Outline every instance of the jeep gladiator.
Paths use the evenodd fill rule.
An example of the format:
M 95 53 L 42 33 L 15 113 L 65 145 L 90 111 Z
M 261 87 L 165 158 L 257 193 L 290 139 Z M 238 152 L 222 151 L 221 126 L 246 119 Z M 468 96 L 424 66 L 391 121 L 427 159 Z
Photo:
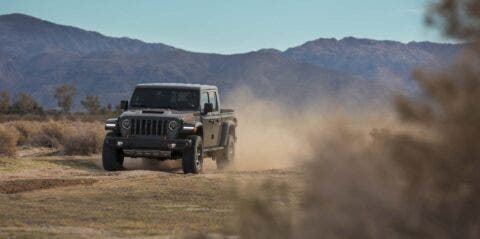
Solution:
M 220 99 L 217 86 L 191 84 L 157 83 L 137 84 L 129 101 L 121 101 L 121 108 L 123 112 L 116 118 L 107 119 L 105 126 L 107 131 L 102 150 L 102 160 L 104 169 L 110 171 L 123 170 L 124 157 L 141 158 L 145 164 L 151 164 L 157 160 L 182 159 L 182 168 L 184 173 L 201 173 L 203 166 L 203 158 L 210 157 L 215 160 L 218 169 L 223 169 L 233 162 L 235 155 L 236 132 L 237 121 L 234 111 L 230 109 L 221 109 L 220 104 Z

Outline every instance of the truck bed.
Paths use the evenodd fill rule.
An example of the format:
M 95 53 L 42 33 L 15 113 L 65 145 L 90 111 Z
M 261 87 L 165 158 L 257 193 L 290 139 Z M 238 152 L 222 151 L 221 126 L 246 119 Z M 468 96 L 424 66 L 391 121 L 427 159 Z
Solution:
M 220 109 L 220 113 L 234 113 L 234 110 L 232 109 Z

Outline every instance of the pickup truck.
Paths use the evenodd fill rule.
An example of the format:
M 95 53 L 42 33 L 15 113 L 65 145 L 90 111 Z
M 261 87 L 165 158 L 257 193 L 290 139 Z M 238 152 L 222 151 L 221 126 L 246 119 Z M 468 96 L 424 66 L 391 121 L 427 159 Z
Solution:
M 116 118 L 107 119 L 105 126 L 107 131 L 103 146 L 102 159 L 104 169 L 108 171 L 123 170 L 124 157 L 141 158 L 145 164 L 151 164 L 153 160 L 181 159 L 183 173 L 201 173 L 203 166 L 203 159 L 209 157 L 216 161 L 217 169 L 223 169 L 228 166 L 234 161 L 235 151 L 237 119 L 233 110 L 220 108 L 220 97 L 216 86 L 193 84 L 165 83 L 151 83 L 136 85 L 129 102 L 124 100 L 119 104 L 123 112 Z

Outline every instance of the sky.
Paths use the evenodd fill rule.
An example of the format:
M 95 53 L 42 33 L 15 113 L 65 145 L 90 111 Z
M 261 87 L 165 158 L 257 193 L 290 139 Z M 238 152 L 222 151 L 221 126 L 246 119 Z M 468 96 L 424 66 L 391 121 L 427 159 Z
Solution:
M 447 42 L 436 31 L 425 26 L 424 15 L 428 0 L 257 0 L 75 0 L 0 0 L 0 14 L 22 13 L 60 24 L 74 26 L 88 30 L 96 31 L 108 36 L 136 38 L 147 42 L 159 42 L 190 51 L 229 54 L 252 51 L 264 48 L 273 48 L 281 50 L 300 45 L 307 41 L 319 38 L 341 38 L 349 36 L 382 40 L 394 40 L 403 42 L 422 41 Z

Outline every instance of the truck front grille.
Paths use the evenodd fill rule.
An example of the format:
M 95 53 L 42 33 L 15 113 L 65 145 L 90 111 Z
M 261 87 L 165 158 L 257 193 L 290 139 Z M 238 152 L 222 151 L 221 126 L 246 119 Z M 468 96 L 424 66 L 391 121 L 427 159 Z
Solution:
M 167 135 L 167 120 L 144 119 L 143 119 L 131 119 L 131 124 L 130 135 L 154 136 L 159 136 L 165 138 Z

